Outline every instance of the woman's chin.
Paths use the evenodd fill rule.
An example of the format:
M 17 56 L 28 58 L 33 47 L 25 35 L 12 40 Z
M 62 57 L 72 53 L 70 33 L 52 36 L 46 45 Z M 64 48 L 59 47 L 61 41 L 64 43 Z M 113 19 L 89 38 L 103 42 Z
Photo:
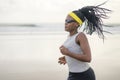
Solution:
M 65 30 L 65 31 L 69 31 L 66 27 Z
M 68 32 L 70 30 L 66 29 L 64 30 Z

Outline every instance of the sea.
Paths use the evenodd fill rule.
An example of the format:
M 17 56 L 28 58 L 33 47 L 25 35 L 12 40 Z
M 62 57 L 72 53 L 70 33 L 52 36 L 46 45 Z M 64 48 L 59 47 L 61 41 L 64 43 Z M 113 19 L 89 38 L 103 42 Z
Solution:
M 59 48 L 64 42 L 66 40 L 69 33 L 64 31 L 64 24 L 58 24 L 54 23 L 52 24 L 37 24 L 30 26 L 32 25 L 6 25 L 0 26 L 0 80 L 67 80 L 68 74 L 68 68 L 67 64 L 61 66 L 58 62 L 58 58 L 62 56 L 64 56 L 60 53 Z M 92 60 L 89 64 L 93 69 L 95 73 L 96 77 L 96 80 L 120 80 L 120 30 L 120 26 L 114 26 L 112 27 L 104 27 L 104 30 L 109 32 L 111 33 L 104 33 L 105 37 L 105 39 L 104 40 L 98 37 L 98 36 L 95 32 L 93 35 L 89 35 L 85 33 L 88 39 L 90 45 L 92 56 Z M 82 31 L 81 29 L 78 31 Z

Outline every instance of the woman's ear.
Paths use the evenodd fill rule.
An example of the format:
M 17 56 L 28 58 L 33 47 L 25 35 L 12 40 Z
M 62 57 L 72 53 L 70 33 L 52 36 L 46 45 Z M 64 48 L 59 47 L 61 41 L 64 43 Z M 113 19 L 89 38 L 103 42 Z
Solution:
M 79 27 L 79 24 L 77 23 L 74 24 L 76 25 L 74 26 Z

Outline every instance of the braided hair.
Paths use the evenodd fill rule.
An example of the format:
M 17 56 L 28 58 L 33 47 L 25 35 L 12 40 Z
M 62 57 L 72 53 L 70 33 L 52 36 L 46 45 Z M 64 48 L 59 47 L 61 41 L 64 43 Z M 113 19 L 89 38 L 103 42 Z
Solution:
M 83 30 L 84 32 L 85 30 L 88 34 L 92 35 L 93 32 L 97 32 L 99 37 L 104 39 L 104 36 L 103 31 L 104 33 L 103 27 L 103 23 L 102 19 L 107 19 L 108 18 L 107 13 L 111 12 L 111 10 L 104 8 L 100 7 L 102 4 L 95 6 L 86 6 L 78 10 L 73 11 L 73 13 L 74 13 L 79 17 L 82 22 L 85 22 L 85 26 Z

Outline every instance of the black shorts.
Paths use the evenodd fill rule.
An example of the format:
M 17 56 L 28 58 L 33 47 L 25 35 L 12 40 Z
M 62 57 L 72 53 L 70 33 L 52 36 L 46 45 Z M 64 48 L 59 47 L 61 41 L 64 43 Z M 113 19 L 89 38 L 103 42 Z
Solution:
M 96 80 L 95 77 L 95 76 L 94 72 L 92 68 L 89 68 L 87 71 L 79 73 L 75 73 L 69 72 L 69 76 L 67 80 Z

